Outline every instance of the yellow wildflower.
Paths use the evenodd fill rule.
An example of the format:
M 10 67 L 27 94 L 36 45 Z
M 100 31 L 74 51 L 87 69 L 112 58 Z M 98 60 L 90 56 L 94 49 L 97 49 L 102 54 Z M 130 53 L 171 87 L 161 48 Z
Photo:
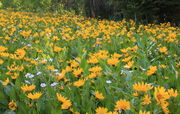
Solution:
M 113 65 L 116 66 L 119 62 L 118 58 L 109 58 L 107 61 L 107 62 L 109 65 Z
M 120 99 L 120 100 L 116 102 L 115 108 L 116 112 L 118 110 L 125 110 L 123 111 L 127 110 L 130 110 L 130 102 L 125 100 L 126 99 Z
M 85 82 L 85 80 L 81 79 L 79 80 L 74 82 L 74 86 L 79 87 L 83 86 Z
M 141 109 L 139 112 L 139 114 L 150 114 L 150 111 L 146 112 L 148 111 L 144 111 L 144 113 Z
M 8 85 L 10 81 L 8 77 L 3 83 L 2 81 L 2 85 L 6 86 L 7 85 Z
M 167 49 L 166 47 L 161 47 L 159 50 L 161 53 L 168 54 Z
M 26 52 L 24 49 L 18 49 L 15 51 L 15 55 L 16 54 L 18 59 L 21 59 L 25 56 Z
M 143 104 L 144 105 L 152 103 L 151 102 L 151 98 L 147 95 L 145 95 L 143 99 L 142 105 Z
M 36 100 L 40 98 L 42 94 L 41 92 L 34 92 L 36 93 L 31 94 L 33 93 L 30 93 L 26 96 L 29 98 L 33 100 Z
M 89 71 L 94 72 L 96 73 L 101 71 L 103 69 L 101 67 L 97 66 L 90 68 Z
M 21 87 L 21 88 L 24 92 L 29 91 L 30 91 L 34 90 L 36 86 L 34 85 L 32 85 L 28 86 L 27 84 Z
M 96 110 L 96 114 L 108 114 L 108 109 L 104 107 L 98 107 Z
M 166 89 L 163 87 L 155 87 L 154 96 L 156 100 L 158 103 L 158 104 L 162 104 L 163 103 L 168 99 L 170 98 L 170 96 L 167 91 L 166 93 Z
M 55 46 L 54 48 L 54 52 L 58 52 L 62 51 L 62 48 L 60 47 Z
M 174 88 L 172 88 L 168 90 L 169 95 L 173 97 L 176 97 L 178 95 L 178 91 L 173 89 Z
M 74 77 L 78 77 L 83 71 L 83 69 L 81 68 L 77 68 L 79 69 L 73 69 L 73 74 L 76 76 Z
M 12 111 L 16 110 L 17 106 L 17 105 L 14 101 L 10 101 L 12 102 L 9 102 L 8 106 L 10 110 L 14 110 Z
M 72 104 L 70 100 L 65 100 L 61 106 L 61 109 L 68 109 Z
M 157 67 L 155 66 L 150 66 L 150 68 L 147 72 L 148 77 L 149 76 L 152 75 L 157 71 Z
M 151 85 L 143 82 L 140 83 L 139 81 L 137 84 L 136 82 L 133 86 L 133 90 L 134 89 L 141 92 L 146 92 L 153 88 Z
M 95 92 L 95 97 L 101 100 L 105 99 L 104 98 L 103 94 L 98 91 Z

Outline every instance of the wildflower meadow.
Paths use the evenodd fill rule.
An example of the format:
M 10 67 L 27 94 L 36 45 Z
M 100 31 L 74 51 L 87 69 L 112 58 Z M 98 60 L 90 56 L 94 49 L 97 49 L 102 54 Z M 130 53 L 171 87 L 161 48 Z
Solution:
M 124 20 L 120 21 L 100 20 L 69 14 L 60 15 L 51 13 L 16 12 L 8 10 L 0 10 L 0 100 L 0 114 L 180 114 L 180 95 L 179 97 L 180 85 L 179 75 L 180 69 L 180 47 L 179 43 L 180 37 L 180 27 L 173 27 L 168 23 L 141 25 L 136 24 L 133 20 L 128 21 Z

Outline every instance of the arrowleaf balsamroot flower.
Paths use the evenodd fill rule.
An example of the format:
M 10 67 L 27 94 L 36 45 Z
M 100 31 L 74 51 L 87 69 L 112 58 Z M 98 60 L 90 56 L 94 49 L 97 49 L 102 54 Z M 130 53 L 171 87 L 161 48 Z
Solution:
M 96 73 L 101 71 L 103 69 L 101 67 L 97 66 L 90 68 L 89 71 L 94 72 Z
M 103 94 L 98 91 L 95 92 L 95 97 L 98 99 L 103 100 L 104 98 Z
M 121 110 L 125 110 L 123 111 L 127 110 L 130 110 L 130 102 L 125 100 L 126 99 L 120 99 L 120 100 L 116 102 L 115 109 L 116 111 Z
M 169 95 L 173 97 L 177 97 L 178 95 L 178 91 L 173 89 L 174 88 L 172 88 L 168 90 Z
M 85 80 L 83 79 L 79 79 L 79 80 L 74 82 L 74 86 L 79 87 L 83 86 L 85 82 Z
M 162 104 L 163 103 L 168 99 L 170 98 L 170 95 L 169 94 L 164 87 L 155 87 L 154 96 L 158 104 Z
M 61 109 L 68 109 L 72 104 L 70 100 L 65 100 L 61 106 Z
M 40 98 L 42 94 L 41 92 L 36 92 L 34 93 L 30 93 L 26 96 L 29 98 L 33 100 L 36 100 Z
M 98 107 L 96 110 L 96 114 L 108 114 L 108 109 L 104 107 Z
M 143 111 L 141 110 L 140 109 L 139 114 L 150 114 L 150 111 Z
M 4 82 L 2 82 L 3 87 L 4 86 L 8 85 L 10 81 L 8 77 Z
M 149 76 L 152 75 L 157 71 L 157 67 L 155 66 L 150 66 L 150 68 L 147 72 L 148 77 Z
M 10 101 L 12 102 L 9 102 L 8 106 L 10 110 L 14 110 L 12 111 L 16 110 L 17 106 L 17 105 L 14 101 Z
M 58 101 L 63 102 L 64 102 L 68 99 L 66 98 L 60 94 L 58 93 L 56 93 L 56 95 L 58 99 Z
M 159 49 L 159 50 L 161 53 L 168 54 L 167 49 L 166 47 L 162 47 L 160 48 Z
M 27 84 L 21 87 L 21 89 L 25 92 L 34 90 L 36 86 L 34 85 L 32 85 L 28 86 Z
M 151 102 L 151 98 L 147 95 L 145 95 L 143 99 L 143 100 L 142 104 L 145 105 L 152 103 Z
M 62 48 L 60 47 L 55 46 L 54 48 L 54 52 L 58 52 L 62 51 Z
M 79 69 L 73 69 L 73 74 L 76 76 L 74 77 L 78 77 L 83 71 L 83 69 L 81 68 L 77 68 Z
M 17 59 L 21 59 L 25 56 L 26 52 L 24 49 L 17 49 L 15 52 L 15 53 L 17 57 Z
M 109 65 L 113 65 L 116 66 L 119 62 L 118 58 L 112 57 L 114 58 L 109 58 L 107 61 L 107 62 Z
M 142 92 L 146 92 L 152 89 L 154 87 L 149 84 L 142 82 L 140 83 L 139 81 L 137 84 L 136 82 L 133 86 L 133 90 L 134 89 L 137 91 Z
M 72 104 L 70 100 L 69 100 L 65 97 L 58 93 L 56 93 L 56 95 L 58 99 L 58 101 L 62 102 L 61 109 L 68 109 Z

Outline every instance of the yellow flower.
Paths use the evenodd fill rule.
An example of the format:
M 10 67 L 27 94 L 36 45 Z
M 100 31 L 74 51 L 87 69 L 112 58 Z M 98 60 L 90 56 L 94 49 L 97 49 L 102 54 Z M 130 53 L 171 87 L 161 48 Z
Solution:
M 168 54 L 167 49 L 166 47 L 161 47 L 159 50 L 161 53 Z
M 136 97 L 139 96 L 138 92 L 134 92 L 133 95 L 134 96 Z
M 96 114 L 108 114 L 108 109 L 104 107 L 98 107 L 96 110 Z
M 98 91 L 95 92 L 95 97 L 101 100 L 105 99 L 104 98 L 103 94 Z
M 168 105 L 170 104 L 166 101 L 162 103 L 161 106 L 162 109 L 165 114 L 169 114 L 169 112 Z
M 73 75 L 74 73 L 75 77 L 79 77 L 77 76 L 80 75 L 83 71 L 83 69 L 81 68 L 77 68 L 79 69 L 73 69 Z
M 152 75 L 157 71 L 157 67 L 155 66 L 150 66 L 150 68 L 147 72 L 148 77 L 149 76 Z
M 95 77 L 97 76 L 96 73 L 91 73 L 87 76 L 91 79 L 97 78 Z
M 166 65 L 159 65 L 160 68 L 166 68 L 168 66 Z
M 68 72 L 72 71 L 72 68 L 70 66 L 66 66 L 66 69 L 64 69 Z
M 15 51 L 15 55 L 16 54 L 18 59 L 21 59 L 25 56 L 26 52 L 24 49 L 18 49 Z
M 143 82 L 140 83 L 139 81 L 137 84 L 136 82 L 133 86 L 133 90 L 134 89 L 141 92 L 146 92 L 153 88 L 151 85 Z
M 28 94 L 27 97 L 33 100 L 39 99 L 41 97 L 42 93 L 40 92 L 35 92 L 37 93 L 32 93 L 34 94 L 30 93 Z
M 60 80 L 64 78 L 66 73 L 66 71 L 64 69 L 57 77 L 58 80 Z
M 20 32 L 21 35 L 25 37 L 27 37 L 31 34 L 31 30 L 27 31 L 24 31 Z
M 130 102 L 125 100 L 126 99 L 120 99 L 120 100 L 116 102 L 115 108 L 116 112 L 118 110 L 125 110 L 123 111 L 127 110 L 130 110 Z
M 166 93 L 166 89 L 163 87 L 155 87 L 154 96 L 156 100 L 158 103 L 158 104 L 162 104 L 163 103 L 168 99 L 170 98 L 170 96 L 167 91 Z
M 86 81 L 82 79 L 78 79 L 80 80 L 74 82 L 74 86 L 79 87 L 83 86 L 85 82 Z
M 62 102 L 61 109 L 67 109 L 72 105 L 71 101 L 66 98 L 60 94 L 58 93 L 56 93 L 56 95 L 58 99 L 58 101 Z
M 36 86 L 34 85 L 32 85 L 28 86 L 27 84 L 21 87 L 21 89 L 25 92 L 34 90 Z
M 143 104 L 144 105 L 152 103 L 151 102 L 151 98 L 147 95 L 145 95 L 143 99 L 142 105 Z
M 96 73 L 101 71 L 103 69 L 101 67 L 97 66 L 90 68 L 89 71 L 94 72 Z
M 172 88 L 168 90 L 169 95 L 173 97 L 176 97 L 178 95 L 178 91 L 173 89 L 174 88 Z
M 118 112 L 114 111 L 116 112 L 110 112 L 107 114 L 118 114 Z
M 150 114 L 150 111 L 146 112 L 145 110 L 144 112 L 141 110 L 140 109 L 139 114 Z
M 63 102 L 64 102 L 68 99 L 66 98 L 60 94 L 58 93 L 56 93 L 56 95 L 58 99 L 58 101 Z
M 134 61 L 130 61 L 123 67 L 128 69 L 131 68 L 134 63 Z
M 98 59 L 95 57 L 93 56 L 88 59 L 87 63 L 91 63 L 94 64 L 98 63 Z
M 1 58 L 0 61 L 0 65 L 4 63 L 4 62 Z
M 124 62 L 127 62 L 131 60 L 132 56 L 130 56 L 121 60 Z
M 8 85 L 10 81 L 8 77 L 3 83 L 2 81 L 2 85 L 6 86 L 7 85 Z
M 116 66 L 119 62 L 118 58 L 109 58 L 107 61 L 107 62 L 109 65 L 113 65 Z
M 109 52 L 105 50 L 101 50 L 96 54 L 94 55 L 100 59 L 108 58 L 107 57 L 108 53 Z
M 60 47 L 56 47 L 58 46 L 54 47 L 54 51 L 57 52 L 63 51 L 62 50 L 62 48 Z
M 14 101 L 10 101 L 12 102 L 9 102 L 8 106 L 10 110 L 14 110 L 12 111 L 16 110 L 17 106 L 17 105 Z
M 79 65 L 79 63 L 77 61 L 73 60 L 71 62 L 70 60 L 71 66 L 72 67 L 78 67 Z
M 119 58 L 123 56 L 117 53 L 114 53 L 112 56 L 112 58 Z
M 72 104 L 70 100 L 65 100 L 61 106 L 61 109 L 68 109 Z
M 8 50 L 9 49 L 3 46 L 0 46 L 0 52 L 3 52 Z

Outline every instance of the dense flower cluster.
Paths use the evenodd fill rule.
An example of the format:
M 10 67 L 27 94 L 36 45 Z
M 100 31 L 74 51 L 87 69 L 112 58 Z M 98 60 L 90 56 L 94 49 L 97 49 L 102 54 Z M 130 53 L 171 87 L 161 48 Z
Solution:
M 16 112 L 17 114 L 26 113 L 38 113 L 59 114 L 63 113 L 86 114 L 115 114 L 122 113 L 133 114 L 137 113 L 141 114 L 160 113 L 178 113 L 179 100 L 178 89 L 179 67 L 180 69 L 179 55 L 180 51 L 178 46 L 180 34 L 180 29 L 175 27 L 171 27 L 169 23 L 165 23 L 158 25 L 153 24 L 145 25 L 138 25 L 133 21 L 127 21 L 123 20 L 117 22 L 113 21 L 92 19 L 74 15 L 60 15 L 47 13 L 15 12 L 7 10 L 0 10 L 0 66 L 1 70 L 0 75 L 0 113 L 12 113 Z

